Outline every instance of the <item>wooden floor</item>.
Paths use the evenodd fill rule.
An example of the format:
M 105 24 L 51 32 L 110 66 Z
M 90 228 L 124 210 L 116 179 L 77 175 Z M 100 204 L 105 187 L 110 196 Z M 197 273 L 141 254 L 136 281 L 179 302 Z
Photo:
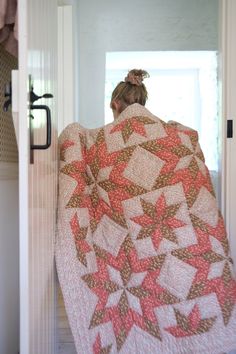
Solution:
M 72 334 L 70 329 L 68 320 L 67 315 L 65 309 L 63 298 L 61 290 L 59 283 L 57 285 L 57 294 L 58 298 L 57 305 L 57 328 L 58 350 L 58 354 L 77 354 L 76 351 L 74 343 Z

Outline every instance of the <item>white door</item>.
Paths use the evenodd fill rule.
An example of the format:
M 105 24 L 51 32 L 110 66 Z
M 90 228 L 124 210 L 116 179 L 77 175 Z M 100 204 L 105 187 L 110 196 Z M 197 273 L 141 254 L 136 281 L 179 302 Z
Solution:
M 57 104 L 56 89 L 57 77 L 57 0 L 18 0 L 19 25 L 19 163 L 20 211 L 20 354 L 52 354 L 56 352 L 55 337 L 55 285 L 54 248 L 56 209 L 57 181 L 57 115 L 56 110 Z M 34 164 L 30 163 L 30 119 L 33 127 L 31 134 L 35 145 L 44 145 L 47 139 L 46 116 L 51 112 L 51 147 L 44 150 L 34 150 Z M 33 85 L 34 94 L 40 96 L 46 93 L 52 94 L 53 98 L 42 98 L 32 104 L 44 106 L 29 110 L 29 92 Z

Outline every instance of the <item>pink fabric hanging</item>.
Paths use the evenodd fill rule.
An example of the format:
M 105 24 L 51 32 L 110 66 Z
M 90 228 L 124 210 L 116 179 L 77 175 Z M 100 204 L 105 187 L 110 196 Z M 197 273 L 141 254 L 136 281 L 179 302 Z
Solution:
M 1 0 L 0 3 L 0 42 L 8 52 L 15 56 L 17 56 L 18 50 L 18 45 L 17 41 L 18 37 L 17 8 L 17 0 Z

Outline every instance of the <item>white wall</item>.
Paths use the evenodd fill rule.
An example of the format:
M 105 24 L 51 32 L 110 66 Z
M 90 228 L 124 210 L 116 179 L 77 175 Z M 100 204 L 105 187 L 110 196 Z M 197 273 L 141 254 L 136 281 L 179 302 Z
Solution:
M 216 50 L 218 46 L 218 0 L 121 0 L 117 1 L 101 0 L 78 0 L 78 11 L 77 24 L 79 32 L 77 40 L 79 53 L 78 57 L 79 73 L 79 114 L 78 121 L 87 127 L 96 127 L 103 124 L 104 106 L 105 62 L 105 55 L 107 51 L 141 51 L 174 50 Z
M 19 336 L 19 253 L 19 233 L 18 210 L 18 183 L 17 179 L 13 180 L 0 180 L 0 246 L 0 312 L 0 354 L 17 354 L 19 349 L 19 344 L 18 340 Z

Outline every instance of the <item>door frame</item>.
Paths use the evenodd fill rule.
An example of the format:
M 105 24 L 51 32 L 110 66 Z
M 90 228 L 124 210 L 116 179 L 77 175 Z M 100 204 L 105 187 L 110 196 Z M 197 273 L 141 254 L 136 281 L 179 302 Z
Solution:
M 236 150 L 236 132 L 234 133 L 232 138 L 227 138 L 227 119 L 232 119 L 235 128 L 236 110 L 236 89 L 235 85 L 236 79 L 236 71 L 235 67 L 236 57 L 236 47 L 235 43 L 236 31 L 236 4 L 235 0 L 220 0 L 220 8 L 219 6 L 220 15 L 220 86 L 222 94 L 221 100 L 221 108 L 220 112 L 222 116 L 221 135 L 222 141 L 220 142 L 222 147 L 222 154 L 221 159 L 222 163 L 221 170 L 221 189 L 222 193 L 221 208 L 224 218 L 230 244 L 231 254 L 235 264 L 236 262 L 236 238 L 234 235 L 236 231 L 236 218 L 234 215 L 234 211 L 236 207 L 236 184 L 234 180 L 236 173 L 236 161 L 234 153 Z
M 75 122 L 75 90 L 76 86 L 75 73 L 75 60 L 74 46 L 73 15 L 73 5 L 59 5 L 58 8 L 58 133 L 60 134 L 65 127 L 69 124 Z

